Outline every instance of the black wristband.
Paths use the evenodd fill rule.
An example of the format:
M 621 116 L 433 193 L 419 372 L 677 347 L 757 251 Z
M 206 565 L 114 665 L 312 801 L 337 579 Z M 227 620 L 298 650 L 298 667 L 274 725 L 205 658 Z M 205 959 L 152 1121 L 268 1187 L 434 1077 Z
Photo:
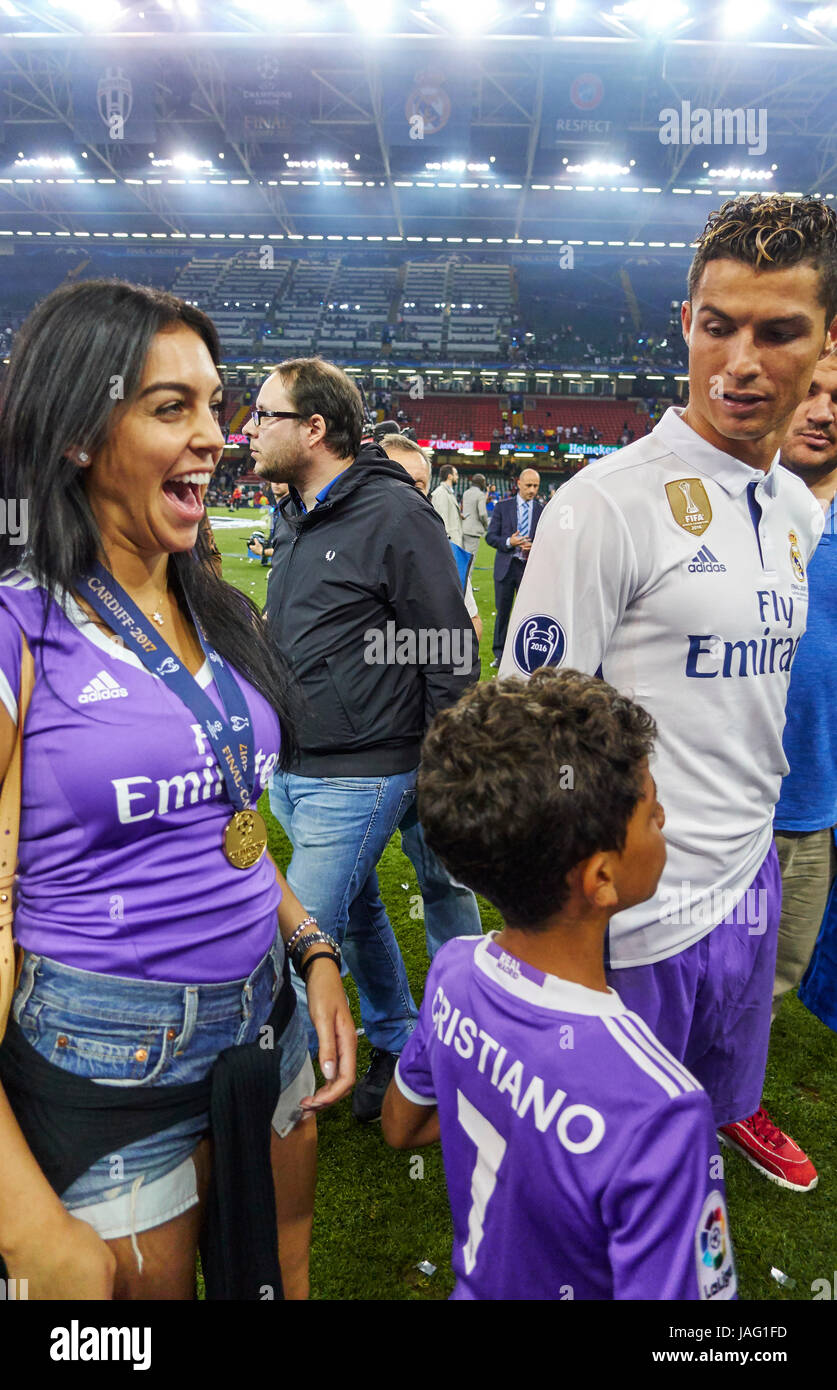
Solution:
M 300 968 L 299 973 L 304 981 L 306 981 L 307 971 L 311 964 L 316 960 L 320 958 L 324 958 L 332 960 L 339 967 L 338 957 L 332 951 L 319 951 L 307 958 Z

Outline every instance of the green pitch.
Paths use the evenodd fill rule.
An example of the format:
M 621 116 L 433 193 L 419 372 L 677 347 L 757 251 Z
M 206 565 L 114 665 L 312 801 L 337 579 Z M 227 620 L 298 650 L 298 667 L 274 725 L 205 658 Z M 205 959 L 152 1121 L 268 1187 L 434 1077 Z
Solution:
M 311 1269 L 312 1297 L 322 1299 L 413 1300 L 446 1298 L 453 1286 L 450 1264 L 451 1229 L 440 1152 L 437 1145 L 410 1153 L 389 1150 L 377 1124 L 362 1127 L 352 1119 L 349 1099 L 319 1117 L 319 1174 Z M 833 1280 L 837 1262 L 837 1125 L 837 1038 L 792 997 L 786 998 L 773 1029 L 764 1095 L 773 1119 L 805 1148 L 819 1170 L 819 1187 L 807 1196 L 788 1192 L 766 1181 L 740 1156 L 723 1149 L 732 1234 L 738 1262 L 741 1297 L 748 1300 L 810 1300 L 815 1279 Z M 416 1002 L 420 1003 L 428 965 L 417 882 L 395 834 L 378 868 L 381 892 L 402 951 Z M 246 539 L 252 529 L 269 529 L 264 512 L 212 509 L 211 514 L 249 521 L 247 527 L 215 531 L 224 559 L 224 577 L 263 605 L 269 570 L 246 558 Z M 492 550 L 482 543 L 472 578 L 484 628 L 481 652 L 483 678 L 489 678 L 493 624 Z M 290 845 L 269 813 L 266 794 L 259 807 L 269 823 L 271 851 L 284 870 L 290 857 Z M 485 928 L 500 927 L 497 911 L 481 900 Z M 780 1286 L 770 1274 L 773 1266 L 795 1281 L 795 1287 Z M 430 1278 L 415 1267 L 426 1260 L 438 1269 Z M 359 1069 L 366 1067 L 368 1047 L 360 1038 Z M 351 983 L 348 989 L 358 1024 L 357 1000 Z

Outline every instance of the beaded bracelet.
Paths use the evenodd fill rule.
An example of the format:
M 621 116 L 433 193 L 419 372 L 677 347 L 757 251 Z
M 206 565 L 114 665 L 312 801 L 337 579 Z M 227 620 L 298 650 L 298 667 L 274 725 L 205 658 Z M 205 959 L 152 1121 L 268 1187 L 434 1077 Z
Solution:
M 342 961 L 342 953 L 339 945 L 334 938 L 320 931 L 310 932 L 299 941 L 291 954 L 291 962 L 297 974 L 301 974 L 300 966 L 303 955 L 312 946 L 320 944 L 328 946 L 334 953 L 340 965 Z
M 307 916 L 296 928 L 290 938 L 285 943 L 286 952 L 290 955 L 293 949 L 295 943 L 309 926 L 318 927 L 317 919 L 312 916 Z

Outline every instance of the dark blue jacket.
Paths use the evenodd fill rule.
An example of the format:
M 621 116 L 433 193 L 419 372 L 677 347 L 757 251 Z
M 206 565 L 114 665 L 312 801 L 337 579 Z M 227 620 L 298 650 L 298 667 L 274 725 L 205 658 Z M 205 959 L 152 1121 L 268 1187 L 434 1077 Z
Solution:
M 292 771 L 310 777 L 376 777 L 396 774 L 417 767 L 423 734 L 437 712 L 453 704 L 480 675 L 476 637 L 464 603 L 463 587 L 441 517 L 414 485 L 411 477 L 376 444 L 366 444 L 316 507 L 303 514 L 292 492 L 281 501 L 267 595 L 266 616 L 271 635 L 289 658 L 306 700 L 298 728 L 300 756 Z M 402 656 L 395 648 L 407 632 Z M 415 633 L 414 655 L 407 643 Z
M 526 562 L 525 556 L 522 561 L 515 558 L 517 547 L 508 548 L 506 542 L 517 531 L 517 495 L 512 498 L 498 502 L 493 511 L 485 540 L 498 551 L 494 564 L 494 578 L 500 580 L 504 579 L 512 565 L 519 568 L 521 574 Z M 535 497 L 530 516 L 530 539 L 534 537 L 545 504 Z

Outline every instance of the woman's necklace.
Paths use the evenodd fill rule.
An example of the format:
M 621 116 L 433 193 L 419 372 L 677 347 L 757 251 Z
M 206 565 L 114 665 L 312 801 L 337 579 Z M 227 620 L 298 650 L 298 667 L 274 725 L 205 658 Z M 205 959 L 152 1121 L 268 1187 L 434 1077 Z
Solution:
M 166 620 L 162 612 L 163 600 L 166 592 L 165 588 L 159 592 L 155 608 L 149 616 L 158 626 L 162 626 Z

